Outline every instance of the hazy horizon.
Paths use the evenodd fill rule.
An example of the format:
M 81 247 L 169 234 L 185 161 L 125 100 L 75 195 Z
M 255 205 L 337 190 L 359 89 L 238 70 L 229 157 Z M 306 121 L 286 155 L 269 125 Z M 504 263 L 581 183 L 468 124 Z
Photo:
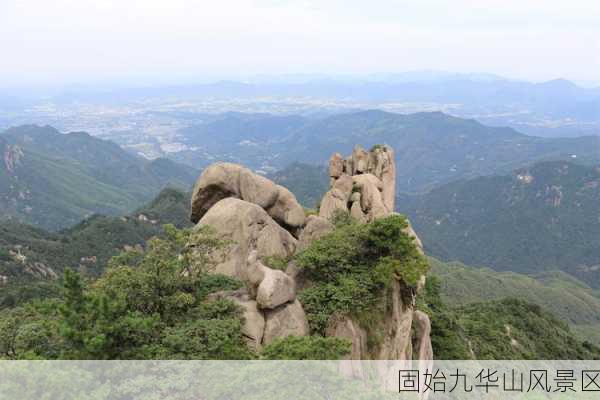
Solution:
M 448 8 L 448 2 L 432 0 L 401 4 L 391 0 L 370 2 L 329 0 L 295 2 L 282 0 L 224 1 L 204 4 L 189 0 L 109 0 L 100 2 L 87 0 L 57 0 L 50 3 L 40 0 L 25 0 L 3 5 L 0 15 L 0 41 L 3 51 L 3 61 L 0 66 L 0 87 L 82 85 L 111 83 L 129 85 L 195 83 L 230 79 L 241 80 L 260 75 L 320 74 L 341 76 L 379 74 L 426 70 L 447 71 L 453 73 L 490 73 L 516 80 L 541 81 L 563 78 L 579 83 L 600 81 L 600 4 L 582 0 L 571 0 L 567 9 L 562 1 L 456 0 Z

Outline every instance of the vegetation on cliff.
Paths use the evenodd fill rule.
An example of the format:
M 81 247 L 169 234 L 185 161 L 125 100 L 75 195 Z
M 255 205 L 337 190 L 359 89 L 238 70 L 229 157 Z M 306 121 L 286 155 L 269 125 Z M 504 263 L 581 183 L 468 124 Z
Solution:
M 299 296 L 306 311 L 312 333 L 323 334 L 332 315 L 341 314 L 360 318 L 370 314 L 375 314 L 385 301 L 392 282 L 397 279 L 401 280 L 408 290 L 415 289 L 420 276 L 427 272 L 428 265 L 425 259 L 418 251 L 411 237 L 403 233 L 408 224 L 403 216 L 395 215 L 377 220 L 370 224 L 361 224 L 342 214 L 337 217 L 334 231 L 315 241 L 305 250 L 296 256 L 296 261 L 309 283 Z
M 266 347 L 262 353 L 254 352 L 246 343 L 242 330 L 243 320 L 241 311 L 235 303 L 227 299 L 211 298 L 210 294 L 223 290 L 235 290 L 244 285 L 241 281 L 222 275 L 208 273 L 214 260 L 209 256 L 224 245 L 208 227 L 197 230 L 179 230 L 171 225 L 166 225 L 163 237 L 149 240 L 144 253 L 124 252 L 112 258 L 106 271 L 97 280 L 87 280 L 72 270 L 66 269 L 60 285 L 60 292 L 43 300 L 35 300 L 0 312 L 0 358 L 17 359 L 251 359 L 260 357 L 270 359 L 307 359 L 338 358 L 349 352 L 349 344 L 342 339 L 309 337 L 281 339 Z

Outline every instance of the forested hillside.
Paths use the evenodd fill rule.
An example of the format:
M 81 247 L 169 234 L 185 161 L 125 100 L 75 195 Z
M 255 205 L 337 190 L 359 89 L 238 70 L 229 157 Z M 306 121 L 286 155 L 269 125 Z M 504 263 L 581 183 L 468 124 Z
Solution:
M 400 197 L 397 203 L 400 210 L 408 215 L 422 239 L 428 254 L 447 260 L 458 260 L 470 265 L 484 265 L 499 270 L 532 273 L 559 269 L 565 271 L 596 288 L 600 287 L 600 173 L 599 167 L 587 167 L 567 162 L 547 162 L 516 170 L 512 175 L 483 177 L 451 183 L 435 189 L 423 195 Z
M 129 154 L 113 143 L 95 138 L 83 132 L 63 134 L 48 126 L 25 125 L 0 133 L 0 153 L 3 158 L 0 164 L 0 218 L 9 218 L 50 230 L 57 230 L 68 227 L 93 214 L 118 215 L 130 212 L 151 199 L 163 188 L 170 185 L 188 190 L 198 173 L 194 169 L 165 159 L 150 161 Z
M 123 251 L 138 252 L 142 250 L 147 239 L 162 234 L 162 224 L 173 224 L 180 228 L 189 226 L 189 195 L 172 189 L 165 189 L 149 204 L 141 208 L 129 216 L 117 217 L 110 217 L 95 215 L 64 231 L 52 233 L 13 221 L 4 221 L 0 227 L 0 273 L 4 286 L 0 295 L 0 307 L 20 302 L 27 298 L 42 295 L 49 289 L 48 282 L 55 282 L 67 267 L 80 271 L 84 276 L 91 277 L 97 276 L 103 272 L 109 259 Z
M 441 299 L 448 305 L 452 307 L 460 307 L 491 300 L 501 300 L 507 298 L 514 298 L 538 305 L 544 310 L 563 322 L 568 323 L 571 329 L 581 338 L 600 345 L 600 296 L 588 286 L 569 275 L 559 271 L 548 272 L 531 277 L 513 272 L 497 272 L 488 268 L 476 268 L 456 262 L 445 263 L 430 257 L 431 274 L 439 279 Z
M 399 192 L 422 191 L 454 180 L 508 172 L 514 169 L 543 160 L 575 160 L 587 164 L 600 162 L 600 136 L 570 138 L 543 138 L 524 135 L 512 129 L 486 126 L 474 120 L 457 118 L 438 112 L 425 112 L 405 115 L 373 110 L 342 114 L 321 118 L 305 118 L 264 114 L 230 113 L 208 119 L 203 123 L 180 131 L 180 140 L 190 148 L 176 153 L 170 153 L 169 157 L 196 167 L 203 167 L 217 160 L 236 162 L 267 172 L 281 169 L 295 161 L 324 166 L 333 152 L 350 153 L 357 143 L 368 149 L 375 144 L 387 144 L 395 148 L 397 168 L 397 188 Z

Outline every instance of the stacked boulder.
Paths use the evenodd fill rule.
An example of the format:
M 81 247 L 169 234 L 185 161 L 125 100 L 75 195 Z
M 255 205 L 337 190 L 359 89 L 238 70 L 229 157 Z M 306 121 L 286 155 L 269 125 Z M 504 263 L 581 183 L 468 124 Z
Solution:
M 375 146 L 369 153 L 360 146 L 354 148 L 352 155 L 344 159 L 338 152 L 331 156 L 329 163 L 329 173 L 331 180 L 331 189 L 327 192 L 320 205 L 319 216 L 328 219 L 332 217 L 336 210 L 346 210 L 356 219 L 363 222 L 371 222 L 377 218 L 385 217 L 394 211 L 395 203 L 395 178 L 396 174 L 394 157 L 394 153 L 390 146 L 382 146 Z
M 306 216 L 303 208 L 289 190 L 239 165 L 228 163 L 216 163 L 207 168 L 198 179 L 193 191 L 191 217 L 197 228 L 207 225 L 213 227 L 218 235 L 230 242 L 215 268 L 215 272 L 238 278 L 246 283 L 246 288 L 235 291 L 225 291 L 212 294 L 212 298 L 227 298 L 238 304 L 244 312 L 244 333 L 249 344 L 257 349 L 280 337 L 309 335 L 309 325 L 302 305 L 297 298 L 297 293 L 305 283 L 302 274 L 291 260 L 293 255 L 308 247 L 312 241 L 333 230 L 331 219 L 338 210 L 346 211 L 359 221 L 367 223 L 394 213 L 395 183 L 395 166 L 393 150 L 387 146 L 376 146 L 368 152 L 358 145 L 350 157 L 344 159 L 340 154 L 334 154 L 330 160 L 331 189 L 326 193 L 320 205 L 319 215 Z M 412 356 L 412 330 L 417 334 L 415 340 L 420 358 L 430 359 L 432 355 L 427 316 L 415 310 L 414 292 L 405 290 L 401 281 L 394 281 L 391 304 L 379 328 L 384 339 L 377 354 L 368 353 L 367 344 L 367 332 L 349 316 L 337 315 L 331 318 L 325 334 L 349 339 L 352 343 L 352 359 L 410 360 Z M 285 271 L 268 267 L 264 261 L 274 256 L 288 263 Z M 422 252 L 422 245 L 409 225 L 405 233 L 413 237 Z
M 216 163 L 205 169 L 197 181 L 192 194 L 191 220 L 196 223 L 197 228 L 206 225 L 213 227 L 218 235 L 231 243 L 226 249 L 225 257 L 215 267 L 215 272 L 241 279 L 248 287 L 237 291 L 221 292 L 212 295 L 218 298 L 229 298 L 242 307 L 245 319 L 244 333 L 252 346 L 258 348 L 271 342 L 276 338 L 292 335 L 303 336 L 309 333 L 308 323 L 302 307 L 296 299 L 296 285 L 294 279 L 285 272 L 267 267 L 261 260 L 272 257 L 288 259 L 296 252 L 302 228 L 306 225 L 305 211 L 289 190 L 239 165 L 228 163 Z

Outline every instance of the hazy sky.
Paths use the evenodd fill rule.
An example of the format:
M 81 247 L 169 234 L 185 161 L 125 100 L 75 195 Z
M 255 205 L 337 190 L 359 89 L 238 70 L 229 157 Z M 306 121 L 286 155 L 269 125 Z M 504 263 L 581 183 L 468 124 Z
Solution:
M 332 0 L 298 1 L 257 0 L 253 1 L 206 0 L 0 0 L 0 86 L 45 83 L 93 83 L 113 80 L 123 82 L 184 82 L 248 76 L 256 74 L 323 73 L 380 73 L 427 69 L 460 72 L 489 72 L 521 79 L 542 80 L 563 77 L 575 80 L 600 81 L 600 1 L 594 0 Z

